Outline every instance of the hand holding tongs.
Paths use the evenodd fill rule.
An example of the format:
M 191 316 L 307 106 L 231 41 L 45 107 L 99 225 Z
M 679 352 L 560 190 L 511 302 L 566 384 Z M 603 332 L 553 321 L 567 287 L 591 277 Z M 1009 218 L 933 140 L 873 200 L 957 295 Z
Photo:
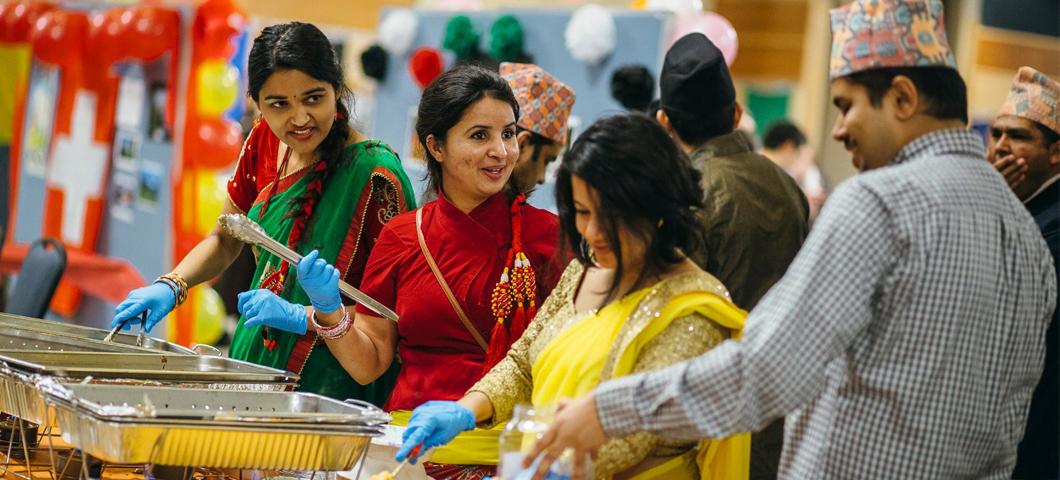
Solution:
M 410 459 L 418 458 L 421 450 L 424 444 L 419 444 L 410 451 L 408 456 L 393 470 L 389 474 L 390 479 L 395 479 L 400 472 L 404 467 L 410 463 Z
M 234 238 L 252 245 L 256 245 L 285 260 L 294 267 L 298 264 L 303 256 L 268 236 L 257 223 L 242 214 L 223 214 L 218 217 L 218 222 L 224 231 Z M 341 294 L 374 311 L 384 317 L 396 322 L 398 318 L 397 314 L 387 307 L 359 290 L 340 279 L 338 284 Z
M 112 342 L 117 333 L 122 330 L 131 319 L 136 316 L 132 316 L 125 319 L 109 332 L 108 335 L 103 338 L 102 342 Z M 147 315 L 147 311 L 145 311 L 140 315 L 141 325 L 141 331 L 137 339 L 136 346 L 142 346 L 144 333 L 143 332 L 143 326 L 146 325 Z

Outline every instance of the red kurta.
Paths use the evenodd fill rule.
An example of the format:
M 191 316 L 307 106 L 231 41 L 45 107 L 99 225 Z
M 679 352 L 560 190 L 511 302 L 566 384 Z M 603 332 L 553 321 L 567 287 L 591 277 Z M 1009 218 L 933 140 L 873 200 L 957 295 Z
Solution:
M 414 212 L 407 212 L 386 223 L 370 256 L 361 285 L 363 291 L 398 313 L 398 353 L 402 367 L 394 390 L 386 406 L 387 410 L 410 410 L 429 400 L 457 400 L 481 377 L 485 354 L 456 314 L 431 271 L 419 247 Z M 491 293 L 501 274 L 511 242 L 511 217 L 506 195 L 501 193 L 490 198 L 467 215 L 442 197 L 423 206 L 423 231 L 427 245 L 445 279 L 462 307 L 483 338 L 488 340 L 495 322 L 490 310 Z M 522 216 L 523 248 L 538 278 L 538 307 L 552 290 L 562 272 L 562 265 L 553 256 L 558 243 L 558 218 L 551 213 L 525 204 Z M 358 305 L 359 313 L 378 315 Z

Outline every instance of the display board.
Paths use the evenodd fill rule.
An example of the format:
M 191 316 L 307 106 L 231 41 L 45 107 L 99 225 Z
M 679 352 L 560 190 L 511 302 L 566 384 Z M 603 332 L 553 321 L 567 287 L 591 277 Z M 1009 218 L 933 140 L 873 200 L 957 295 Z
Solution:
M 564 43 L 564 33 L 572 11 L 529 10 L 499 11 L 465 13 L 482 33 L 480 49 L 488 51 L 488 33 L 493 22 L 502 15 L 511 14 L 519 20 L 525 33 L 525 51 L 533 56 L 533 62 L 573 88 L 576 95 L 571 121 L 575 135 L 595 120 L 609 113 L 619 113 L 625 110 L 610 94 L 611 73 L 617 68 L 632 64 L 642 64 L 657 77 L 667 45 L 663 40 L 669 38 L 670 13 L 616 10 L 612 11 L 616 29 L 615 49 L 600 65 L 589 65 L 573 58 Z M 390 55 L 386 79 L 375 88 L 373 120 L 366 134 L 386 141 L 399 153 L 419 200 L 425 187 L 425 168 L 422 162 L 412 158 L 412 147 L 415 136 L 415 118 L 421 90 L 411 77 L 407 67 L 409 54 L 401 57 Z M 441 49 L 447 23 L 455 13 L 450 11 L 417 10 L 419 27 L 413 49 L 421 45 Z M 530 200 L 535 206 L 555 210 L 551 181 L 536 189 Z M 447 66 L 453 65 L 452 57 L 447 54 Z

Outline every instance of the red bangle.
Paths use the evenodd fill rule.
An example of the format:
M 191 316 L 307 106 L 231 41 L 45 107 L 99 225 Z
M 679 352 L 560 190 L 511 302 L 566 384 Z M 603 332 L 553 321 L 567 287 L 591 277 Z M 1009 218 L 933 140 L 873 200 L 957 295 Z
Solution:
M 312 321 L 316 329 L 318 335 L 326 340 L 332 340 L 341 338 L 347 334 L 353 324 L 348 309 L 343 308 L 343 316 L 339 323 L 330 327 L 321 325 L 317 319 L 315 310 L 312 316 Z

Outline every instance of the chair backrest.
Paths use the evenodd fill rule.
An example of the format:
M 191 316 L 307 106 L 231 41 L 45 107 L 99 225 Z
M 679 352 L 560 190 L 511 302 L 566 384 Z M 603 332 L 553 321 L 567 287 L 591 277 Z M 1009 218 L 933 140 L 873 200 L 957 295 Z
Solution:
M 23 261 L 15 284 L 7 303 L 7 313 L 15 314 L 29 317 L 43 318 L 47 310 L 58 283 L 66 267 L 66 253 L 60 241 L 50 238 L 42 238 L 33 242 Z

